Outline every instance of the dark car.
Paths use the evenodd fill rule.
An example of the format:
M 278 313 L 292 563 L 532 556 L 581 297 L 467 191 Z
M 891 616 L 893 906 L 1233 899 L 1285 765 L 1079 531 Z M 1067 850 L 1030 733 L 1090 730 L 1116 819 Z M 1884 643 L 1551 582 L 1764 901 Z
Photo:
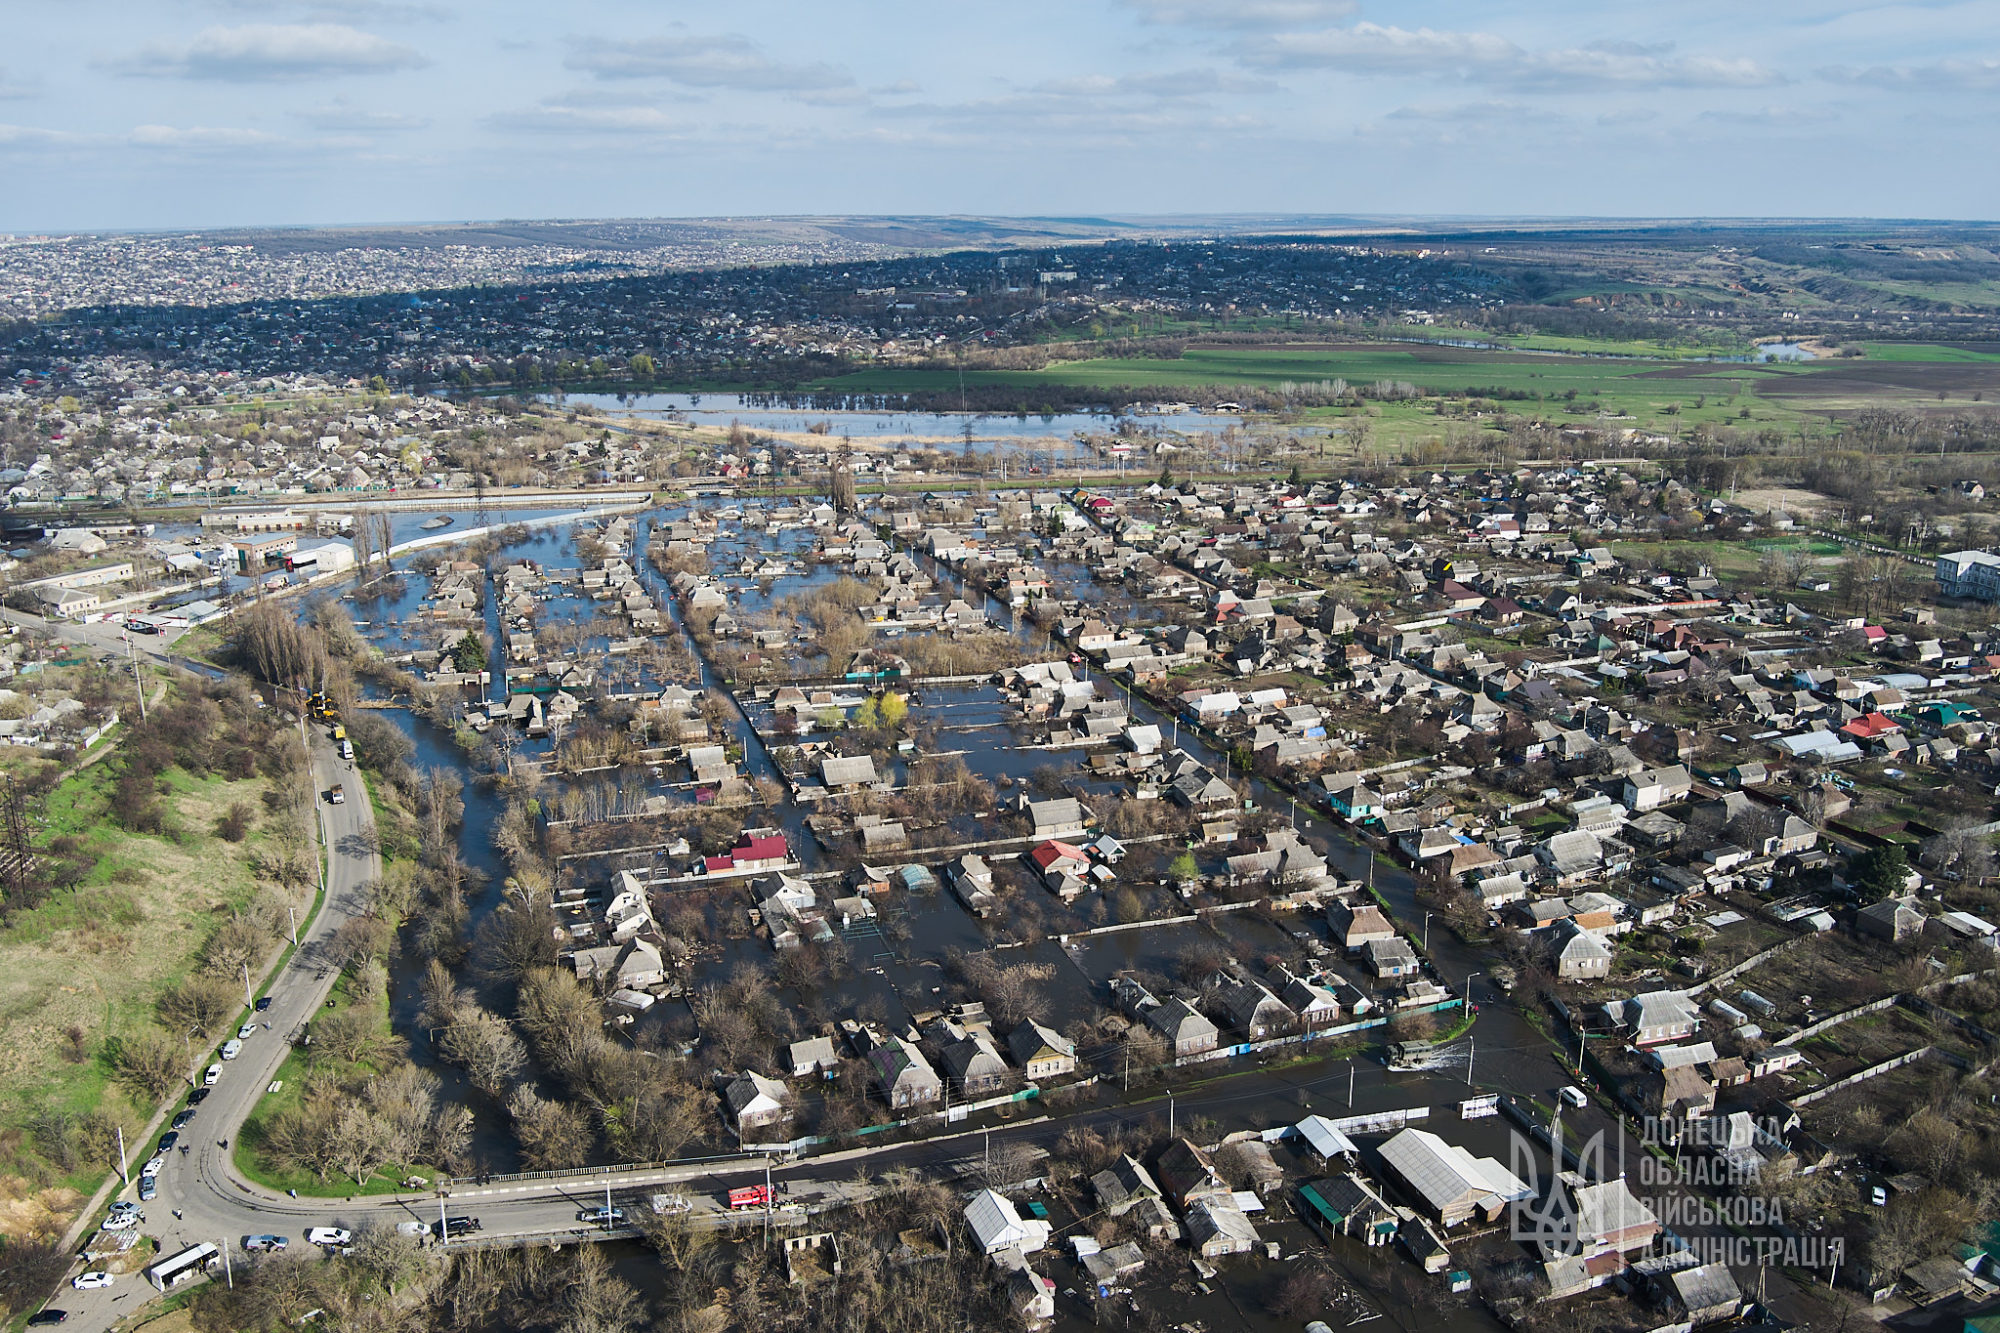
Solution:
M 169 1131 L 162 1136 L 159 1142 L 158 1153 L 165 1153 L 170 1151 L 178 1144 L 180 1135 L 177 1131 Z
M 272 1003 L 272 997 L 267 995 L 259 998 L 256 1002 L 254 1007 L 255 1011 L 261 1013 L 267 1011 L 270 1007 Z
M 481 1230 L 481 1224 L 479 1218 L 468 1216 L 453 1216 L 447 1218 L 440 1224 L 432 1224 L 433 1234 L 448 1238 L 455 1236 L 475 1233 Z
M 199 1087 L 191 1091 L 186 1099 L 190 1107 L 198 1106 L 207 1099 L 211 1090 L 205 1087 Z
M 47 1326 L 60 1324 L 66 1321 L 69 1316 L 67 1310 L 57 1309 L 45 1309 L 31 1316 L 26 1322 L 27 1327 Z
M 171 1123 L 171 1129 L 177 1131 L 184 1128 L 196 1118 L 196 1112 L 192 1108 L 184 1110 L 176 1115 Z

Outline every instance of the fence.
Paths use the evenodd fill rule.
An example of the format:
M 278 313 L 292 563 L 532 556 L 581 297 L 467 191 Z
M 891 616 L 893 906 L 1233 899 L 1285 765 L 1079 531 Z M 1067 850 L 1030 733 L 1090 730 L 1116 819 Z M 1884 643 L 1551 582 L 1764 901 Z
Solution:
M 1834 1082 L 1792 1098 L 1791 1105 L 1802 1108 L 1846 1088 L 1872 1079 L 1906 1066 L 1931 1055 L 1949 1055 L 1927 1045 L 1856 1072 Z
M 1807 1041 L 1825 1031 L 1868 1013 L 1879 1012 L 1895 1005 L 1901 997 L 1894 995 L 1854 1007 L 1823 1019 L 1799 1029 L 1784 1040 L 1789 1045 Z
M 1177 1058 L 1173 1065 L 1179 1067 L 1254 1053 L 1290 1045 L 1298 1045 L 1385 1026 L 1403 1015 L 1429 1013 L 1462 1007 L 1464 1001 L 1458 997 L 1435 1003 L 1405 1008 L 1373 1018 L 1337 1026 L 1311 1029 L 1303 1032 L 1258 1041 L 1242 1043 Z

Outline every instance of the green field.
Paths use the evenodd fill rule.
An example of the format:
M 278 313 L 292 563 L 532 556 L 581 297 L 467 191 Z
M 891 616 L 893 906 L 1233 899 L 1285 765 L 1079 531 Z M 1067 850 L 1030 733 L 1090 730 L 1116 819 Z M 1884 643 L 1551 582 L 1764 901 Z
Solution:
M 1357 386 L 1382 380 L 1403 381 L 1445 394 L 1494 387 L 1556 399 L 1573 390 L 1580 394 L 1614 393 L 1664 401 L 1731 393 L 1765 376 L 1800 373 L 1794 366 L 1718 362 L 1707 368 L 1682 362 L 1496 352 L 1417 345 L 1360 344 L 1348 346 L 1190 347 L 1179 359 L 1111 358 L 1056 363 L 1036 371 L 966 370 L 966 383 L 1148 388 L 1266 386 L 1344 379 Z M 882 368 L 818 381 L 813 388 L 866 393 L 950 389 L 959 382 L 955 370 Z M 1645 379 L 1671 366 L 1672 377 Z
M 1340 380 L 1361 388 L 1383 381 L 1408 383 L 1443 397 L 1511 395 L 1498 404 L 1500 411 L 1589 421 L 1611 417 L 1609 424 L 1674 434 L 1698 422 L 1755 428 L 1759 423 L 1788 428 L 1801 420 L 1809 400 L 1774 401 L 1758 395 L 1759 387 L 1814 373 L 1804 365 L 1578 356 L 1393 344 L 1190 347 L 1179 358 L 1108 358 L 1054 363 L 1039 370 L 965 370 L 966 384 L 1134 390 L 1165 395 L 1203 390 L 1282 389 Z M 851 393 L 948 392 L 959 383 L 956 369 L 883 367 L 825 379 L 808 386 L 814 390 Z M 1397 446 L 1442 435 L 1453 424 L 1436 414 L 1434 401 L 1370 404 L 1365 408 L 1377 446 Z M 1303 419 L 1333 428 L 1353 413 L 1340 409 L 1309 409 Z
M 1936 344 L 1881 342 L 1867 342 L 1862 344 L 1868 360 L 1887 362 L 1957 363 L 2000 364 L 2000 352 L 1981 351 L 1973 348 Z

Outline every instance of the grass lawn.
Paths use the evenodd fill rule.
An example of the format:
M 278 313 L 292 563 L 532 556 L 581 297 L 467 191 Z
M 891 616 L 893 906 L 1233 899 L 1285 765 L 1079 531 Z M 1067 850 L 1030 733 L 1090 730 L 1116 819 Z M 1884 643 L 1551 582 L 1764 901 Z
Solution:
M 16 1225 L 35 1221 L 21 1205 L 32 1196 L 52 1201 L 51 1191 L 86 1193 L 103 1177 L 103 1164 L 92 1164 L 66 1176 L 40 1154 L 26 1128 L 39 1109 L 79 1112 L 102 1107 L 136 1126 L 152 1108 L 133 1105 L 112 1075 L 105 1041 L 149 1025 L 159 990 L 185 976 L 215 925 L 250 901 L 256 887 L 250 861 L 264 835 L 255 831 L 242 845 L 229 845 L 212 832 L 218 817 L 238 800 L 261 812 L 262 779 L 195 778 L 176 768 L 168 772 L 171 837 L 133 834 L 115 826 L 106 810 L 114 769 L 98 763 L 76 773 L 51 793 L 45 803 L 46 837 L 77 836 L 99 857 L 86 880 L 0 928 L 0 1165 L 0 1234 L 16 1234 Z

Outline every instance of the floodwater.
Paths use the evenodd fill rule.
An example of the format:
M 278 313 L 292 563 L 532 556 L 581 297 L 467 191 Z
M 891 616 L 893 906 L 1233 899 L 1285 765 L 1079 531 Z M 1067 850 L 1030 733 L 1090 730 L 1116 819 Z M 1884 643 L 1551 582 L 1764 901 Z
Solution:
M 990 451 L 998 446 L 1054 441 L 1065 447 L 1079 436 L 1112 432 L 1122 423 L 1184 434 L 1214 434 L 1243 423 L 1240 416 L 1189 411 L 1170 413 L 1117 413 L 1107 409 L 1090 412 L 996 414 L 814 409 L 765 395 L 662 393 L 622 395 L 578 393 L 553 400 L 573 406 L 588 404 L 607 414 L 677 421 L 697 427 L 725 428 L 738 423 L 747 431 L 799 435 L 821 425 L 830 440 L 844 437 L 906 447 L 964 448 L 968 429 L 975 451 Z
M 849 975 L 799 1006 L 807 1023 L 861 1013 L 902 1029 L 915 1013 L 938 1007 L 948 955 L 1000 947 L 999 960 L 1035 966 L 1040 992 L 1056 1022 L 1103 1007 L 1110 976 L 1129 969 L 1174 976 L 1185 951 L 1219 936 L 1253 955 L 1296 951 L 1295 930 L 1326 938 L 1318 918 L 1274 922 L 1253 912 L 1062 941 L 1066 911 L 1011 866 L 1011 851 L 993 856 L 1000 879 L 1037 900 L 1048 932 L 1017 946 L 1003 917 L 979 922 L 945 890 L 888 896 L 879 923 L 848 935 Z M 1191 1072 L 1184 1096 L 1224 1132 L 1287 1123 L 1305 1113 L 1447 1103 L 1478 1088 L 1546 1097 L 1561 1076 L 1543 1039 L 1508 1005 L 1487 1005 L 1459 1063 L 1431 1073 L 1393 1073 L 1369 1061 L 1323 1061 L 1261 1073 L 1245 1061 Z M 996 686 L 921 686 L 916 718 L 941 722 L 940 748 L 960 751 L 972 771 L 996 784 L 1001 805 L 1053 761 L 1073 788 L 1113 790 L 1084 776 L 1077 751 L 1022 750 Z M 709 551 L 711 569 L 729 579 L 738 614 L 762 611 L 841 574 L 839 567 L 800 564 L 817 536 L 808 528 L 759 528 L 727 521 Z M 1209 1328 L 1271 1333 L 1295 1326 L 1268 1313 L 1270 1295 L 1293 1263 L 1235 1260 L 1200 1290 L 1186 1277 L 1141 1287 L 1141 1300 Z M 428 579 L 413 571 L 352 593 L 348 606 L 366 634 L 391 654 L 436 645 L 446 632 L 416 619 Z M 1379 1262 L 1355 1244 L 1335 1249 L 1331 1262 L 1355 1284 L 1357 1303 L 1335 1325 L 1384 1319 L 1381 1329 L 1447 1326 L 1455 1333 L 1488 1333 L 1496 1324 L 1470 1303 L 1447 1315 L 1416 1311 L 1370 1289 L 1382 1286 Z M 459 852 L 485 880 L 470 896 L 472 933 L 500 901 L 505 870 L 490 837 L 505 804 L 490 788 L 468 780 Z M 405 961 L 392 972 L 393 1013 L 413 1057 L 461 1089 L 456 1070 L 435 1066 L 427 1035 L 416 1028 L 418 969 Z M 466 1092 L 478 1121 L 472 1149 L 479 1170 L 501 1172 L 519 1167 L 503 1111 Z M 1350 879 L 1368 877 L 1371 852 L 1326 821 L 1300 810 L 1295 824 Z M 503 551 L 500 560 L 531 559 L 553 574 L 579 568 L 569 528 L 540 528 Z M 808 810 L 789 800 L 776 810 L 749 812 L 744 819 L 782 828 L 808 874 L 835 867 L 803 823 Z M 416 766 L 463 766 L 451 737 L 400 708 L 385 712 L 416 744 Z M 652 526 L 686 516 L 688 506 L 665 506 L 637 516 L 631 562 L 678 628 L 679 608 L 643 557 Z M 1062 1256 L 1047 1265 L 1059 1282 L 1059 1328 L 1079 1331 L 1093 1323 L 1079 1269 Z M 1444 981 L 1458 991 L 1487 964 L 1485 957 L 1438 928 L 1429 940 Z M 768 967 L 769 945 L 739 936 L 701 959 L 693 984 L 725 977 L 740 964 Z M 1140 698 L 1131 698 L 1133 721 L 1156 723 L 1183 748 L 1222 773 L 1227 757 Z M 1375 888 L 1405 921 L 1422 920 L 1410 875 L 1384 860 L 1371 872 Z M 1276 1200 L 1258 1226 L 1289 1255 L 1325 1253 Z M 1448 1115 L 1436 1128 L 1477 1151 L 1507 1157 L 1497 1121 L 1459 1126 Z M 776 775 L 772 759 L 752 725 L 754 711 L 732 721 L 751 777 Z M 596 606 L 571 582 L 544 604 L 543 620 L 593 616 Z M 1048 562 L 1061 596 L 1123 597 L 1095 587 L 1081 566 Z M 640 1021 L 683 1036 L 692 1026 L 684 1003 L 662 1003 Z M 998 600 L 984 602 L 988 620 L 1039 640 L 1043 634 Z M 782 559 L 784 571 L 760 582 L 733 574 L 745 557 Z M 975 812 L 949 824 L 954 840 L 993 836 L 990 819 Z M 502 627 L 490 579 L 484 621 L 496 645 L 495 679 L 502 679 Z M 607 879 L 622 862 L 606 856 L 578 863 L 584 883 Z M 1076 1104 L 1118 1115 L 1119 1093 L 1108 1086 Z M 1254 780 L 1251 800 L 1265 809 L 1287 809 L 1283 794 Z M 1161 853 L 1138 847 L 1123 872 L 1140 879 Z M 552 742 L 515 737 L 514 752 L 526 760 L 546 756 Z M 582 658 L 612 669 L 601 635 L 585 644 Z M 948 572 L 919 556 L 943 591 L 963 590 Z M 678 801 L 693 795 L 655 776 L 649 790 Z M 946 856 L 916 852 L 886 858 L 892 865 L 915 858 L 937 870 Z M 718 912 L 740 911 L 741 889 L 723 888 Z M 1224 1073 L 1238 1074 L 1222 1092 L 1204 1093 L 1199 1085 Z M 661 687 L 638 669 L 619 689 Z M 711 686 L 709 664 L 697 655 L 700 678 L 689 685 Z M 620 1264 L 646 1284 L 646 1264 Z M 397 561 L 429 567 L 433 552 Z

